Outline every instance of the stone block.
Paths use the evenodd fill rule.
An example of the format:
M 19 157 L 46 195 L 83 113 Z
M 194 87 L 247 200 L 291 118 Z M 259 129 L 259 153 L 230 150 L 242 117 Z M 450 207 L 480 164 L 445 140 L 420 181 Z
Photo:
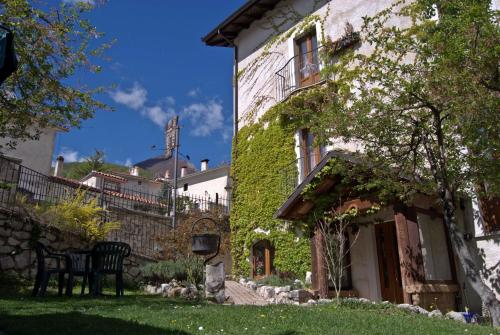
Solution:
M 19 240 L 24 240 L 29 239 L 31 238 L 31 234 L 27 232 L 21 231 L 14 231 L 12 235 L 13 237 Z
M 30 257 L 30 253 L 27 251 L 25 251 L 15 256 L 14 258 L 16 266 L 19 269 L 23 269 L 29 266 L 31 262 Z
M 437 309 L 435 310 L 434 310 L 430 312 L 429 311 L 428 317 L 441 318 L 443 317 L 443 315 L 441 311 Z
M 445 314 L 446 318 L 447 318 L 457 321 L 465 323 L 467 323 L 467 322 L 463 314 L 459 312 L 453 311 L 451 311 Z
M 33 224 L 29 223 L 25 223 L 24 228 L 23 226 L 23 230 L 27 232 L 31 232 L 33 229 Z
M 48 241 L 53 242 L 57 240 L 55 239 L 57 239 L 55 235 L 50 233 L 47 233 L 45 236 L 45 237 Z
M 128 268 L 128 274 L 133 277 L 135 278 L 136 277 L 141 273 L 140 269 L 139 269 L 136 267 L 132 267 Z
M 16 249 L 12 246 L 0 246 L 0 254 L 9 254 L 15 250 Z
M 20 241 L 12 237 L 9 237 L 7 241 L 7 244 L 12 246 L 16 246 L 20 245 Z
M 24 250 L 28 250 L 31 249 L 30 242 L 31 241 L 25 241 L 20 244 L 20 248 Z
M 24 223 L 22 221 L 16 220 L 12 220 L 10 224 L 11 228 L 16 231 L 21 230 L 22 230 Z
M 5 256 L 0 258 L 0 266 L 3 271 L 11 269 L 15 267 L 15 264 L 11 256 Z
M 275 295 L 275 288 L 270 286 L 262 286 L 257 289 L 259 295 L 260 295 L 266 300 L 274 297 Z
M 172 288 L 168 290 L 167 296 L 170 298 L 179 297 L 182 290 L 182 287 L 172 287 Z
M 7 228 L 0 227 L 0 236 L 5 237 L 10 237 L 12 233 L 12 230 Z
M 308 291 L 303 289 L 298 289 L 300 290 L 292 290 L 290 293 L 290 297 L 292 300 L 297 301 L 301 303 L 307 302 L 309 300 L 313 298 L 313 294 L 312 293 Z
M 6 244 L 6 241 L 4 239 L 0 238 L 0 246 L 2 246 Z
M 291 291 L 291 287 L 290 285 L 286 285 L 288 286 L 278 287 L 275 289 L 275 293 L 278 294 L 282 292 L 289 292 Z

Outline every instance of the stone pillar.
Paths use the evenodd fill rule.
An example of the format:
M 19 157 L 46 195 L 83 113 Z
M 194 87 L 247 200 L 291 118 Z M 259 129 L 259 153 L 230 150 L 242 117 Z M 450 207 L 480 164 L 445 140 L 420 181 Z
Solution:
M 412 287 L 416 285 L 421 284 L 425 281 L 425 276 L 419 231 L 417 216 L 414 209 L 403 206 L 399 206 L 394 209 L 397 239 L 402 281 L 404 302 L 409 304 L 413 303 L 410 292 Z
M 219 262 L 213 265 L 209 264 L 206 265 L 205 292 L 206 300 L 212 301 L 218 303 L 223 303 L 225 300 L 225 277 L 224 262 Z

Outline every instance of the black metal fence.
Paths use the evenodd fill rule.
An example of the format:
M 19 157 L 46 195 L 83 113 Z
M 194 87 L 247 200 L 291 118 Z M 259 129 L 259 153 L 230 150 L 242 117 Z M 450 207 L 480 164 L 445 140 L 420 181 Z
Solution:
M 16 204 L 16 197 L 22 196 L 27 202 L 34 203 L 57 204 L 72 196 L 78 190 L 85 191 L 85 196 L 89 199 L 97 198 L 101 206 L 105 208 L 111 207 L 120 208 L 165 216 L 171 216 L 173 212 L 172 191 L 161 194 L 148 193 L 122 187 L 118 190 L 113 190 L 106 187 L 104 182 L 99 188 L 82 184 L 77 181 L 58 177 L 48 176 L 23 166 L 11 159 L 0 156 L 0 206 L 10 207 Z M 224 198 L 217 195 L 215 197 L 183 194 L 177 194 L 177 212 L 186 213 L 193 211 L 207 212 L 216 209 L 223 214 L 229 214 L 229 199 Z

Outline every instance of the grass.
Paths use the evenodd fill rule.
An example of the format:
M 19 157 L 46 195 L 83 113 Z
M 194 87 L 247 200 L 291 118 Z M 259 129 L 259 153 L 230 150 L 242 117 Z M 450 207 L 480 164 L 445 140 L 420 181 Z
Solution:
M 251 306 L 223 306 L 192 302 L 169 300 L 164 298 L 139 294 L 130 294 L 118 299 L 112 296 L 98 298 L 78 297 L 62 298 L 52 295 L 42 298 L 32 298 L 26 293 L 1 293 L 0 298 L 0 329 L 11 335 L 52 335 L 65 334 L 80 335 L 117 334 L 121 335 L 138 334 L 142 335 L 193 334 L 273 334 L 277 335 L 322 334 L 385 334 L 430 334 L 497 334 L 494 329 L 485 326 L 465 325 L 449 320 L 440 320 L 407 313 L 389 306 L 379 304 L 375 305 L 349 304 L 344 306 L 326 305 L 311 307 L 277 305 L 261 307 Z

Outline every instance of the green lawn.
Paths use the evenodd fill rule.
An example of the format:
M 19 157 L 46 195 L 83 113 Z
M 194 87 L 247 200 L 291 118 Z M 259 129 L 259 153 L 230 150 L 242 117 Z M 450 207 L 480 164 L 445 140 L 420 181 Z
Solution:
M 137 334 L 143 335 L 192 334 L 274 334 L 278 335 L 311 334 L 419 334 L 497 334 L 491 327 L 461 324 L 448 320 L 440 320 L 414 315 L 383 305 L 348 305 L 340 307 L 333 305 L 326 305 L 310 307 L 276 305 L 263 307 L 245 306 L 221 306 L 198 303 L 168 300 L 163 298 L 136 294 L 117 299 L 111 296 L 97 299 L 76 297 L 70 298 L 59 298 L 55 296 L 32 299 L 26 294 L 0 294 L 0 328 L 9 334 L 44 335 L 72 334 L 79 335 L 116 334 L 120 335 Z

